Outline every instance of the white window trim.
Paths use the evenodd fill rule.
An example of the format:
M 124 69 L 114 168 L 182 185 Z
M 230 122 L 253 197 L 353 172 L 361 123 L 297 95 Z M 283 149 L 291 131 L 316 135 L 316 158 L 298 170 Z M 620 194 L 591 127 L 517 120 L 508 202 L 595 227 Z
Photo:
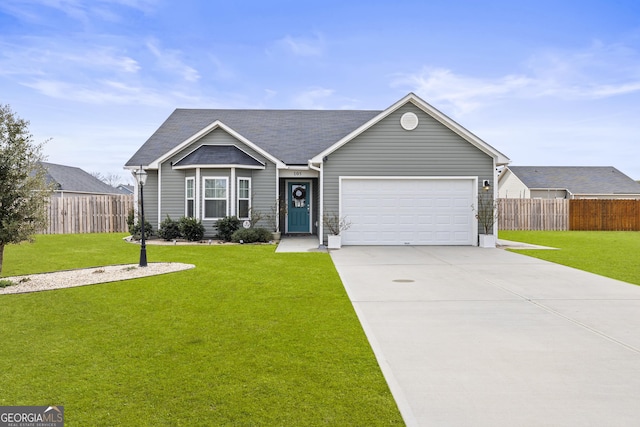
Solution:
M 196 182 L 195 177 L 186 177 L 185 182 L 185 209 L 184 214 L 186 218 L 188 215 L 188 204 L 189 200 L 193 200 L 193 216 L 195 217 L 197 216 L 196 203 Z M 188 184 L 190 180 L 193 183 L 192 188 L 192 196 L 193 197 L 189 198 L 188 193 Z
M 236 190 L 237 188 L 236 206 L 236 210 L 239 219 L 250 219 L 252 202 L 251 197 L 251 187 L 252 183 L 250 177 L 237 177 L 237 183 Z M 240 207 L 240 200 L 248 200 L 248 208 L 249 216 L 245 217 L 239 217 Z M 240 198 L 240 181 L 243 180 L 248 181 L 248 198 Z
M 229 211 L 230 205 L 229 201 L 230 197 L 229 184 L 229 176 L 203 176 L 202 181 L 202 215 L 203 219 L 208 220 L 217 220 L 223 217 L 206 217 L 206 201 L 211 200 L 226 200 L 226 207 L 225 216 L 229 216 Z M 208 198 L 205 196 L 206 192 L 206 186 L 205 184 L 206 180 L 224 180 L 226 189 L 226 199 L 216 198 Z

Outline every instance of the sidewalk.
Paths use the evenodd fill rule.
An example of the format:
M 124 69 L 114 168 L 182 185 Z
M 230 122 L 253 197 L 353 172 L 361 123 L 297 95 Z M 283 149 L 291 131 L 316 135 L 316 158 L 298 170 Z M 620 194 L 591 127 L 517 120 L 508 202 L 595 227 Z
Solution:
M 322 247 L 319 247 L 318 237 L 306 235 L 302 236 L 297 236 L 283 235 L 276 249 L 276 253 L 284 253 L 307 252 L 327 252 L 326 248 Z

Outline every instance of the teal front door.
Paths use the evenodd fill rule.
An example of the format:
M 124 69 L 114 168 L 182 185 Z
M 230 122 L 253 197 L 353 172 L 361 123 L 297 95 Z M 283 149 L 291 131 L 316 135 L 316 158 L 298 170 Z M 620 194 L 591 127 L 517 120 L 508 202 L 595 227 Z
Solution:
M 288 191 L 287 222 L 287 233 L 310 233 L 310 217 L 311 213 L 310 204 L 310 182 L 289 182 L 287 186 Z

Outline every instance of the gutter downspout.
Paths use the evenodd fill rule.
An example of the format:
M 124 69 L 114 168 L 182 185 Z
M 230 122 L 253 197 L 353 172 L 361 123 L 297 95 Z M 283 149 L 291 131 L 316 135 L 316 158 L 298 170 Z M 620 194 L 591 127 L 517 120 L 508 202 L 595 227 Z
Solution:
M 158 209 L 156 228 L 159 228 L 159 226 L 162 221 L 162 164 L 163 163 L 159 164 L 157 178 L 158 182 L 157 189 L 157 196 L 158 200 L 157 211 Z
M 496 164 L 496 160 L 494 157 L 493 162 L 493 198 L 496 209 L 499 209 L 498 188 L 498 179 L 499 177 Z M 494 227 L 493 233 L 495 237 L 495 241 L 497 242 L 499 229 L 499 212 L 496 212 L 496 221 Z
M 323 181 L 323 163 L 319 163 L 319 167 L 314 166 L 309 159 L 308 165 L 310 169 L 314 170 L 319 172 L 319 192 L 318 229 L 318 234 L 319 246 L 323 246 L 323 237 L 324 233 L 323 226 L 323 214 L 324 204 Z
M 280 194 L 279 190 L 280 186 L 280 177 L 279 170 L 278 166 L 274 164 L 275 170 L 275 194 L 276 196 L 275 200 L 276 218 L 276 227 L 275 232 L 280 232 L 280 222 L 281 220 L 280 215 L 281 211 L 280 200 Z

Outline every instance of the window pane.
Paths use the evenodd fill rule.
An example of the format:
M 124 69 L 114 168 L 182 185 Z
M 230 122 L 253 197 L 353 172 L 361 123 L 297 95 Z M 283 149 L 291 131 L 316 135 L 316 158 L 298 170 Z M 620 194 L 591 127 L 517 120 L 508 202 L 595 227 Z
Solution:
M 188 179 L 186 182 L 186 189 L 187 187 L 186 193 L 186 197 L 190 199 L 194 197 L 193 190 L 194 192 L 194 183 L 193 179 Z
M 249 197 L 249 180 L 245 179 L 239 179 L 239 184 L 238 197 L 244 199 L 248 199 Z
M 206 200 L 205 203 L 205 218 L 222 218 L 226 216 L 226 200 Z
M 227 197 L 227 179 L 205 179 L 204 198 L 213 198 L 222 199 Z
M 204 198 L 213 198 L 215 194 L 214 185 L 215 184 L 214 180 L 206 179 L 205 182 Z
M 215 182 L 215 196 L 212 197 L 219 198 L 226 198 L 226 180 L 222 179 L 216 179 Z
M 249 216 L 249 201 L 247 200 L 239 200 L 238 205 L 238 217 L 241 218 L 248 218 Z
M 187 203 L 187 217 L 189 217 L 193 218 L 194 216 L 194 200 L 188 200 Z

